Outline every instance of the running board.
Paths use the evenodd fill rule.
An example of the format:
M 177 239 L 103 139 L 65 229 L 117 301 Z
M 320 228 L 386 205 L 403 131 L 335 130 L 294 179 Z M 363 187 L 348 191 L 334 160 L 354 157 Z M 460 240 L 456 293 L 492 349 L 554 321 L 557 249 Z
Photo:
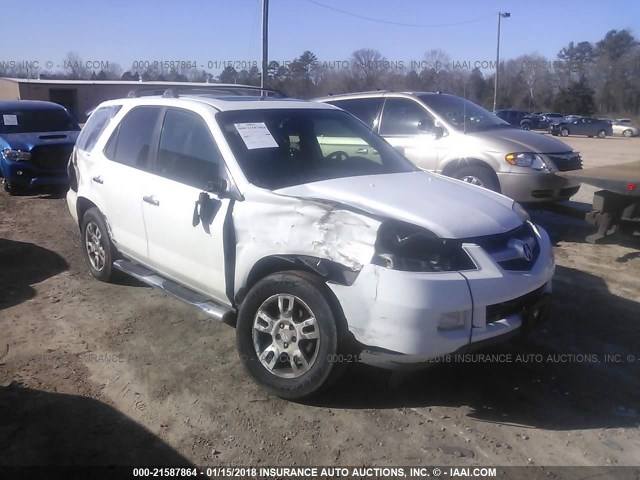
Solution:
M 158 289 L 162 290 L 173 297 L 195 307 L 219 321 L 230 324 L 233 324 L 234 311 L 228 307 L 221 305 L 210 299 L 161 276 L 155 272 L 145 267 L 126 260 L 119 259 L 112 264 L 115 268 L 133 277 L 146 284 Z

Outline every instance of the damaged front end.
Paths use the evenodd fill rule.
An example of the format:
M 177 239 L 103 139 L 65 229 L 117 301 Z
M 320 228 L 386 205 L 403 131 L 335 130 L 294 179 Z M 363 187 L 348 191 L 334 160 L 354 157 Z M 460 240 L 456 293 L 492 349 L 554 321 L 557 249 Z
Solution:
M 345 285 L 352 284 L 364 266 L 370 263 L 374 254 L 377 235 L 381 222 L 372 216 L 348 208 L 335 202 L 311 200 L 276 194 L 264 191 L 254 191 L 246 201 L 236 203 L 233 212 L 233 222 L 235 229 L 235 300 L 239 301 L 255 281 L 267 274 L 282 268 L 293 270 L 297 269 L 310 271 L 329 281 Z

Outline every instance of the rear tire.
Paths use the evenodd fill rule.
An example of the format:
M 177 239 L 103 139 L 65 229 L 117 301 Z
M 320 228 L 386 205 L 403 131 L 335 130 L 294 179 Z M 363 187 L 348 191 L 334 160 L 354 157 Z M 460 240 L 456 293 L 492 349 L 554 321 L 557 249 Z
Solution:
M 318 393 L 329 385 L 342 370 L 339 355 L 340 328 L 329 302 L 327 287 L 320 279 L 304 272 L 288 271 L 267 276 L 250 289 L 240 308 L 236 330 L 237 350 L 247 372 L 260 385 L 274 395 L 287 399 L 300 399 Z
M 605 130 L 600 130 L 598 133 L 598 138 L 602 138 L 600 139 L 606 138 L 606 134 Z
M 486 167 L 473 165 L 463 167 L 455 171 L 452 175 L 452 177 L 467 183 L 469 183 L 486 188 L 493 191 L 500 193 L 500 187 L 493 171 Z
M 104 218 L 98 208 L 94 207 L 88 210 L 84 215 L 81 224 L 81 240 L 83 247 L 83 254 L 91 275 L 98 280 L 105 282 L 111 281 L 114 273 L 112 264 L 117 252 L 110 239 Z
M 623 131 L 622 134 L 624 137 L 632 137 L 633 135 L 633 131 L 629 129 L 627 129 Z

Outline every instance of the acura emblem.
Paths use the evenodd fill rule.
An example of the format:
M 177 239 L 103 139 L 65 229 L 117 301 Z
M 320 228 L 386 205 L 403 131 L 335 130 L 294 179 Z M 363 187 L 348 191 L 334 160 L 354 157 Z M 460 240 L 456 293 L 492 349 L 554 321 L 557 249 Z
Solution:
M 533 258 L 533 253 L 528 243 L 524 243 L 522 247 L 522 254 L 524 259 L 530 262 Z

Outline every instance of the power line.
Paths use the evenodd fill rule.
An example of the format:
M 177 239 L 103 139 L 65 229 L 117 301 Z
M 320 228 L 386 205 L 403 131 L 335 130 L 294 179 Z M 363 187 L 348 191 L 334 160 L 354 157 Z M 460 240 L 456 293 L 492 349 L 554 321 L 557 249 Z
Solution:
M 346 15 L 373 22 L 391 25 L 408 27 L 423 28 L 434 28 L 464 25 L 483 21 L 489 18 L 493 18 L 494 14 L 472 20 L 461 22 L 442 24 L 415 24 L 396 22 L 373 18 L 346 11 L 324 4 L 314 0 L 307 0 L 309 3 Z

